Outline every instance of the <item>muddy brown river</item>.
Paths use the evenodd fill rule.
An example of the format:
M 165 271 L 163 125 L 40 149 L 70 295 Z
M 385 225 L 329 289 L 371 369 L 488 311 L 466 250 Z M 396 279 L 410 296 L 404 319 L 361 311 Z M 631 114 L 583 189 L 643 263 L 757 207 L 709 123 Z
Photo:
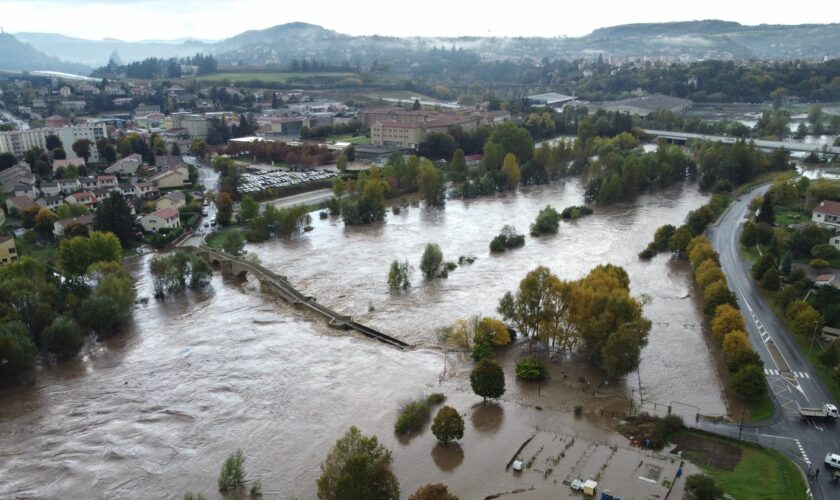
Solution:
M 512 380 L 499 407 L 478 407 L 455 357 L 450 353 L 450 373 L 442 378 L 443 357 L 437 349 L 422 347 L 402 352 L 366 339 L 336 334 L 321 323 L 259 293 L 257 284 L 215 276 L 206 290 L 138 306 L 130 329 L 101 344 L 90 343 L 78 360 L 55 366 L 42 366 L 33 385 L 0 389 L 0 497 L 69 498 L 174 498 L 193 490 L 220 499 L 214 485 L 222 459 L 238 447 L 246 451 L 248 476 L 261 479 L 267 498 L 314 498 L 318 466 L 331 445 L 351 424 L 378 435 L 392 450 L 404 497 L 426 482 L 445 481 L 463 498 L 473 498 L 483 470 L 500 446 L 514 449 L 536 428 L 605 441 L 619 441 L 605 420 L 593 415 L 575 421 L 565 395 L 589 391 L 554 379 L 539 389 Z M 558 236 L 527 239 L 525 247 L 496 257 L 489 254 L 488 243 L 504 224 L 514 224 L 524 233 L 540 208 L 549 203 L 559 209 L 584 201 L 579 182 L 527 189 L 516 195 L 448 203 L 441 211 L 414 208 L 377 226 L 350 229 L 335 221 L 314 219 L 314 231 L 293 239 L 248 246 L 263 262 L 327 305 L 420 346 L 434 344 L 434 328 L 473 314 L 492 314 L 500 296 L 536 265 L 546 265 L 562 278 L 577 278 L 599 263 L 610 262 L 624 266 L 630 274 L 633 293 L 652 296 L 645 313 L 655 323 L 638 374 L 592 398 L 619 401 L 638 387 L 639 377 L 646 400 L 694 405 L 707 414 L 725 414 L 721 392 L 699 327 L 702 318 L 691 299 L 687 268 L 663 255 L 645 264 L 636 257 L 660 224 L 679 223 L 689 211 L 705 203 L 706 197 L 688 186 L 641 197 L 636 204 L 600 209 L 593 216 L 562 225 Z M 439 450 L 429 432 L 401 442 L 391 432 L 397 406 L 406 397 L 442 390 L 459 410 L 469 415 L 465 437 L 459 448 Z M 478 257 L 475 263 L 458 268 L 445 280 L 424 283 L 416 271 L 410 292 L 393 296 L 384 282 L 390 260 L 398 256 L 418 266 L 423 247 L 431 240 L 440 244 L 447 259 L 469 254 Z M 132 262 L 140 297 L 152 297 L 145 257 Z M 551 372 L 582 373 L 591 380 L 595 376 L 574 365 L 558 363 Z

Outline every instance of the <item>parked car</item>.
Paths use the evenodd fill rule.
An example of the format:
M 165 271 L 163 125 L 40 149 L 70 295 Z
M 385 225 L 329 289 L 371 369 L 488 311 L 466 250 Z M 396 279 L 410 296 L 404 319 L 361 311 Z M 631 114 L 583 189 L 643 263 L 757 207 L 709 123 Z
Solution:
M 840 455 L 832 453 L 828 453 L 825 458 L 825 463 L 827 466 L 836 468 L 840 469 Z

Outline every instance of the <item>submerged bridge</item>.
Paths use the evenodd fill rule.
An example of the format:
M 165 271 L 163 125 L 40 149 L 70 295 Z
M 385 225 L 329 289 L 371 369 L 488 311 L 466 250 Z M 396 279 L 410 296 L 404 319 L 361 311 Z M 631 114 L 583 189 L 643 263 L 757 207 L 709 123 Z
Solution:
M 318 303 L 314 297 L 305 295 L 293 287 L 284 276 L 280 276 L 258 264 L 246 261 L 221 251 L 204 246 L 182 246 L 181 249 L 198 255 L 215 267 L 219 268 L 223 274 L 243 278 L 250 275 L 259 280 L 262 291 L 282 299 L 294 307 L 307 310 L 326 319 L 328 326 L 335 329 L 354 330 L 366 336 L 400 349 L 411 348 L 410 344 L 354 321 L 351 316 L 342 315 L 323 305 Z
M 720 142 L 726 144 L 733 144 L 739 140 L 744 140 L 748 142 L 752 142 L 758 147 L 764 149 L 777 149 L 781 148 L 789 151 L 840 154 L 840 147 L 836 146 L 823 146 L 822 144 L 806 143 L 798 141 L 776 141 L 756 139 L 743 139 L 735 137 L 674 131 L 668 131 L 649 129 L 642 129 L 646 134 L 672 142 L 677 142 L 684 143 L 690 140 L 698 140 L 716 142 Z

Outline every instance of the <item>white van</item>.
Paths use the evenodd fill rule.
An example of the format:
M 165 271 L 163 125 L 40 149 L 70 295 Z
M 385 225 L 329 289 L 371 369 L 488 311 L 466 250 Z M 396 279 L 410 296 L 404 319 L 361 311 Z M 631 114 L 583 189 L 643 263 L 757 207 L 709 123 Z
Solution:
M 827 466 L 836 468 L 840 469 L 840 455 L 832 453 L 828 453 L 825 458 L 825 463 Z

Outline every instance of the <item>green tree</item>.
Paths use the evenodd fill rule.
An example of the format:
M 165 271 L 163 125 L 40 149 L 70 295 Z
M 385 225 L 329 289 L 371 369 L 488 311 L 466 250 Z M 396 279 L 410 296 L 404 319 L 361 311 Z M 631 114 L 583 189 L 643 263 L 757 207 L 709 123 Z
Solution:
M 343 172 L 347 170 L 348 159 L 347 158 L 344 154 L 339 154 L 337 158 L 336 159 L 336 165 L 339 170 L 339 171 Z
M 678 227 L 668 242 L 668 250 L 681 256 L 684 256 L 689 243 L 694 236 L 690 229 L 686 225 Z
M 41 333 L 41 342 L 44 349 L 49 353 L 60 359 L 65 359 L 73 357 L 77 354 L 84 344 L 84 337 L 80 334 L 78 326 L 71 318 L 60 316 L 55 318 L 51 324 Z
M 131 212 L 131 208 L 122 194 L 118 191 L 112 193 L 99 204 L 94 216 L 94 228 L 99 231 L 114 233 L 123 245 L 131 241 L 134 237 L 135 233 L 134 229 L 135 225 L 134 217 Z
M 764 289 L 772 291 L 778 291 L 781 283 L 781 279 L 779 273 L 776 268 L 776 266 L 773 266 L 765 272 L 761 282 L 761 285 Z
M 763 222 L 771 226 L 774 225 L 775 217 L 775 213 L 774 209 L 772 196 L 765 195 L 762 202 L 761 207 L 756 217 L 756 222 Z
M 63 144 L 59 137 L 54 134 L 50 134 L 46 136 L 46 140 L 45 144 L 48 151 L 52 151 L 57 148 L 64 148 Z
M 317 481 L 319 500 L 397 500 L 399 496 L 399 485 L 396 477 L 391 469 L 392 459 L 390 452 L 380 444 L 375 436 L 366 437 L 355 427 L 351 427 L 345 435 L 338 440 L 321 465 L 322 474 Z
M 429 280 L 439 277 L 445 277 L 444 257 L 440 248 L 436 243 L 428 243 L 421 258 L 420 269 L 426 279 Z
M 498 165 L 488 165 L 491 170 L 497 170 L 501 167 L 504 156 L 509 153 L 513 154 L 520 163 L 524 163 L 530 160 L 533 156 L 534 144 L 533 138 L 527 130 L 510 122 L 506 122 L 494 128 L 485 146 L 485 156 L 488 148 L 498 147 L 501 154 Z
M 73 143 L 72 148 L 76 155 L 84 159 L 85 163 L 87 163 L 91 155 L 91 149 L 93 145 L 91 141 L 87 139 L 80 139 Z
M 765 253 L 758 258 L 751 268 L 751 273 L 754 279 L 761 280 L 769 269 L 776 267 L 776 262 L 774 256 L 769 253 Z
M 115 333 L 122 324 L 124 317 L 117 304 L 111 297 L 95 294 L 81 301 L 77 314 L 78 320 L 81 326 L 93 331 L 98 335 L 105 336 Z
M 37 350 L 26 326 L 18 321 L 0 323 L 0 379 L 5 380 L 18 379 L 34 365 Z
M 346 191 L 346 184 L 341 177 L 334 177 L 332 184 L 332 190 L 335 197 L 339 200 L 343 197 Z
M 67 156 L 66 151 L 62 148 L 59 147 L 51 150 L 52 156 L 54 160 L 63 160 L 67 158 Z
M 394 259 L 391 264 L 388 275 L 388 285 L 391 290 L 406 290 L 411 287 L 410 280 L 410 275 L 411 269 L 408 261 L 403 261 L 401 262 L 396 259 Z
M 449 406 L 443 406 L 438 412 L 432 424 L 432 432 L 437 439 L 443 444 L 448 445 L 451 441 L 461 439 L 464 432 L 464 421 L 458 411 Z
M 428 484 L 420 488 L 408 498 L 410 500 L 458 500 L 458 497 L 449 493 L 447 486 L 441 483 L 437 483 L 433 484 Z
M 227 253 L 235 256 L 239 255 L 242 251 L 244 247 L 244 241 L 239 231 L 234 230 L 227 233 L 222 244 L 222 249 Z
M 754 400 L 766 393 L 767 387 L 766 379 L 764 375 L 763 368 L 757 365 L 751 364 L 742 367 L 736 372 L 733 378 L 732 386 L 736 393 L 748 400 Z
M 122 248 L 119 241 L 114 234 L 105 232 L 93 231 L 88 238 L 79 236 L 62 240 L 59 246 L 59 260 L 65 274 L 72 277 L 80 277 L 87 273 L 89 267 L 93 264 L 99 262 L 118 262 L 122 256 Z
M 444 174 L 430 162 L 424 159 L 420 165 L 420 170 L 418 176 L 418 185 L 420 194 L 427 205 L 439 207 L 445 205 L 445 185 Z
M 488 359 L 483 359 L 475 365 L 470 374 L 471 387 L 476 395 L 483 397 L 485 403 L 488 398 L 497 399 L 503 395 L 505 391 L 505 380 L 504 373 L 501 366 L 495 361 Z
M 703 291 L 704 297 L 704 312 L 707 314 L 712 314 L 719 305 L 728 304 L 735 306 L 737 304 L 735 295 L 729 289 L 725 281 L 719 280 L 708 285 Z
M 723 498 L 723 491 L 717 484 L 713 478 L 702 474 L 695 474 L 687 477 L 685 487 L 686 492 L 690 493 L 695 500 L 718 500 Z
M 466 180 L 468 171 L 465 159 L 465 155 L 463 150 L 459 148 L 455 150 L 451 163 L 451 177 L 454 182 L 462 182 Z
M 259 205 L 251 196 L 246 195 L 242 199 L 240 203 L 240 218 L 244 221 L 250 221 L 259 215 Z
M 244 454 L 241 449 L 228 456 L 223 463 L 217 483 L 220 491 L 228 491 L 244 487 L 245 482 L 245 466 L 244 468 L 245 458 Z
M 0 171 L 5 170 L 17 164 L 17 160 L 13 153 L 3 152 L 5 153 L 0 153 Z
M 209 283 L 212 272 L 212 267 L 204 259 L 197 255 L 192 255 L 190 258 L 190 271 L 189 288 L 193 289 L 202 287 Z
M 548 375 L 548 371 L 544 364 L 537 360 L 532 358 L 522 358 L 516 365 L 516 373 L 518 378 L 529 381 L 536 380 L 544 380 Z
M 554 234 L 558 232 L 559 228 L 560 215 L 551 205 L 547 205 L 544 209 L 540 210 L 535 221 L 531 226 L 530 231 L 532 236 L 537 236 L 543 234 Z
M 55 212 L 58 218 L 66 218 L 77 217 L 89 214 L 90 210 L 84 205 L 77 203 L 64 203 L 57 208 Z
M 233 207 L 233 198 L 228 192 L 221 192 L 216 196 L 217 216 L 217 222 L 221 225 L 229 225 L 232 219 Z

